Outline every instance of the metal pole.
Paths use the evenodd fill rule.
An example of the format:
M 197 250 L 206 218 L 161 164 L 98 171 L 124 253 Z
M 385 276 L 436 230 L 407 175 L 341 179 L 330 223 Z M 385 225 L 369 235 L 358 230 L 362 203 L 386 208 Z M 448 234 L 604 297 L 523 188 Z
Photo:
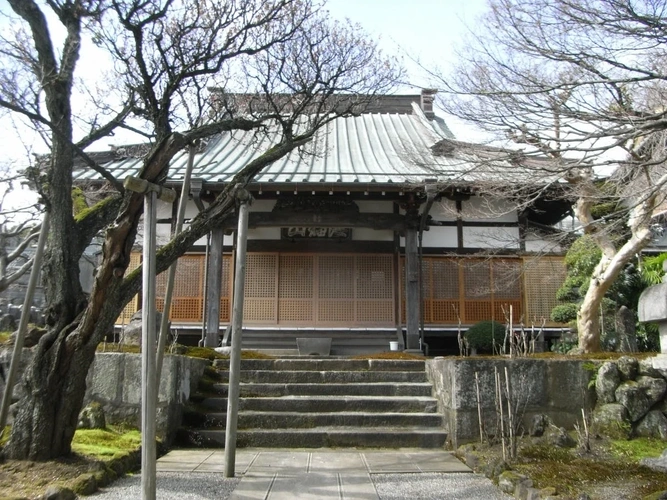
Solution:
M 156 194 L 153 190 L 146 194 L 144 201 L 143 273 L 142 280 L 143 293 L 142 302 L 142 439 L 141 483 L 142 489 L 142 500 L 155 500 L 156 496 L 156 399 L 155 344 L 155 283 L 156 267 L 155 263 L 156 237 L 155 223 L 156 219 Z
M 50 224 L 50 215 L 48 211 L 44 215 L 31 270 L 28 287 L 25 297 L 18 330 L 16 336 L 9 372 L 6 377 L 5 384 L 5 391 L 2 400 L 2 405 L 0 411 L 0 437 L 3 435 L 13 394 L 13 389 L 15 384 L 22 355 L 22 350 L 24 343 L 25 334 L 30 317 L 30 313 L 41 265 L 43 255 Z
M 160 331 L 157 350 L 156 365 L 156 379 L 158 385 L 161 378 L 161 374 L 165 348 L 168 334 L 169 316 L 173 292 L 178 261 L 177 260 L 169 267 L 164 302 L 163 313 L 160 326 Z M 176 225 L 173 236 L 180 234 L 182 230 L 190 188 L 190 180 L 194 162 L 194 157 L 196 150 L 195 145 L 190 145 L 188 161 L 183 181 L 177 216 Z
M 224 478 L 234 477 L 235 471 L 235 459 L 237 431 L 241 354 L 244 288 L 246 265 L 246 248 L 250 194 L 242 188 L 237 194 L 241 203 L 240 207 L 238 225 L 236 262 L 236 274 L 234 288 L 232 326 L 232 341 L 231 345 L 228 399 L 225 440 L 225 461 Z

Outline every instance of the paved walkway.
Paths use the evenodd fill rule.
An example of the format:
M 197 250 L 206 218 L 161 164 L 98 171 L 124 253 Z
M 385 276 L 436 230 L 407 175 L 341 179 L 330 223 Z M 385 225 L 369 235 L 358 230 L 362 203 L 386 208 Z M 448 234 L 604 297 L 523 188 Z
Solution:
M 229 500 L 285 500 L 300 499 L 373 500 L 391 498 L 477 498 L 482 499 L 505 498 L 486 478 L 476 475 L 450 453 L 440 450 L 407 449 L 382 450 L 319 449 L 313 450 L 238 449 L 236 457 L 235 474 L 242 478 L 231 494 Z M 211 473 L 222 474 L 224 469 L 224 450 L 174 450 L 157 460 L 158 487 L 161 475 L 172 473 L 187 474 L 194 477 L 201 473 Z M 402 482 L 401 477 L 419 482 L 422 477 L 424 484 L 434 484 L 431 488 L 436 491 L 416 496 L 414 484 L 408 492 L 400 493 L 397 489 Z M 467 493 L 457 493 L 463 487 Z

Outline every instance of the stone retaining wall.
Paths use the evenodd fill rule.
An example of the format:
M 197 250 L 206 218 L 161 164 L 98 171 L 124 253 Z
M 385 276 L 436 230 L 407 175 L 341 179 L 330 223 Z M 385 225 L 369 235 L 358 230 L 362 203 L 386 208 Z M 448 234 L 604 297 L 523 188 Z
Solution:
M 427 376 L 434 386 L 434 391 L 448 431 L 448 438 L 454 447 L 465 443 L 479 440 L 479 424 L 475 378 L 477 371 L 479 380 L 483 422 L 486 430 L 493 435 L 496 425 L 494 368 L 498 369 L 504 381 L 504 369 L 508 368 L 513 399 L 519 402 L 522 409 L 524 426 L 528 428 L 533 415 L 547 414 L 555 425 L 570 428 L 581 418 L 581 408 L 591 409 L 595 402 L 595 390 L 588 387 L 594 373 L 583 366 L 587 362 L 578 360 L 540 359 L 441 358 L 426 361 Z
M 87 389 L 85 403 L 98 402 L 103 406 L 107 423 L 127 423 L 135 427 L 140 427 L 141 421 L 141 356 L 137 354 L 119 353 L 97 353 L 87 377 Z M 182 413 L 191 393 L 195 391 L 206 366 L 211 365 L 208 360 L 176 355 L 172 355 L 164 357 L 157 407 L 157 435 L 165 440 L 171 439 L 181 422 Z
M 97 400 L 103 407 L 107 423 L 126 423 L 134 427 L 141 427 L 141 358 L 140 354 L 120 353 L 97 353 L 87 377 L 87 389 L 84 405 Z M 176 355 L 169 355 L 164 358 L 157 411 L 157 433 L 165 442 L 170 440 L 181 422 L 182 413 L 191 393 L 195 391 L 206 366 L 211 365 L 208 360 Z M 11 350 L 5 350 L 0 353 L 0 368 L 7 374 L 11 358 Z M 32 349 L 24 349 L 20 369 L 21 374 L 32 357 Z M 17 401 L 22 395 L 22 384 L 17 383 L 13 395 L 13 400 Z M 0 377 L 0 393 L 5 392 L 4 380 Z

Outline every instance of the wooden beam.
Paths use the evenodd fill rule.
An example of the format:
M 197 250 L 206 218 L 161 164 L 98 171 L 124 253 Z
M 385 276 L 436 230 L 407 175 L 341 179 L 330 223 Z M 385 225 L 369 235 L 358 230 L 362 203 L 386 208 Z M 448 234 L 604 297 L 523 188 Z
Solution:
M 393 251 L 393 241 L 336 241 L 312 239 L 302 239 L 294 241 L 284 240 L 248 240 L 248 252 L 275 252 L 320 253 L 372 253 L 387 254 Z
M 249 228 L 272 227 L 356 227 L 371 228 L 377 230 L 384 230 L 403 231 L 405 227 L 405 216 L 399 214 L 383 213 L 319 213 L 297 212 L 251 212 L 249 219 Z M 229 217 L 223 225 L 227 229 L 236 227 L 237 219 Z

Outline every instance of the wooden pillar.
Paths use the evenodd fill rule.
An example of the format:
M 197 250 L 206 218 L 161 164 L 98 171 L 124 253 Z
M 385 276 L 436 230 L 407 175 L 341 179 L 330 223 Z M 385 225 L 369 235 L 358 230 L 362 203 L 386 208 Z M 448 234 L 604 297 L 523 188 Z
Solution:
M 421 348 L 419 341 L 420 310 L 419 297 L 419 272 L 418 237 L 416 228 L 409 228 L 406 230 L 405 245 L 406 263 L 405 267 L 406 299 L 406 348 L 409 350 L 420 350 Z
M 239 189 L 236 195 L 240 202 L 237 237 L 236 272 L 234 287 L 232 322 L 232 346 L 230 360 L 228 391 L 228 406 L 226 418 L 225 449 L 225 460 L 224 477 L 229 478 L 235 476 L 235 468 L 239 397 L 240 393 L 240 377 L 242 338 L 244 289 L 245 279 L 249 204 L 251 200 L 250 195 L 245 189 Z
M 155 369 L 156 351 L 156 321 L 155 288 L 156 266 L 155 260 L 156 246 L 156 192 L 149 192 L 145 197 L 144 202 L 143 271 L 142 280 L 144 293 L 142 303 L 142 374 L 141 397 L 142 408 L 141 419 L 142 441 L 141 445 L 142 453 L 141 477 L 142 495 L 142 500 L 155 500 L 156 496 L 156 391 L 157 385 Z
M 206 320 L 206 330 L 205 347 L 217 347 L 219 342 L 220 316 L 220 305 L 222 278 L 223 248 L 224 230 L 222 227 L 214 229 L 211 233 L 211 241 L 207 267 Z

